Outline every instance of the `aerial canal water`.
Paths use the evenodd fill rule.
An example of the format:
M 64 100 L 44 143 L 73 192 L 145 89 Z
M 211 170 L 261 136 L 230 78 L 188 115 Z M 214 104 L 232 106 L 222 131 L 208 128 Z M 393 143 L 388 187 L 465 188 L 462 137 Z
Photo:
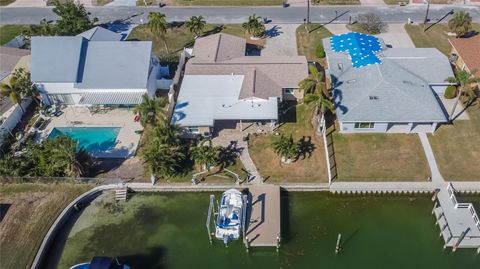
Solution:
M 433 205 L 429 196 L 346 196 L 323 193 L 282 193 L 283 211 L 282 233 L 283 237 L 282 245 L 278 253 L 273 249 L 252 248 L 248 254 L 240 240 L 233 243 L 227 248 L 219 241 L 209 244 L 205 223 L 210 193 L 156 193 L 152 194 L 136 194 L 125 204 L 115 205 L 109 193 L 98 198 L 61 232 L 50 251 L 44 268 L 68 268 L 74 264 L 90 260 L 92 256 L 100 255 L 118 257 L 120 261 L 136 269 L 161 268 L 204 268 L 213 269 L 228 268 L 232 269 L 259 268 L 299 268 L 385 268 L 394 269 L 431 268 L 440 269 L 453 268 L 457 269 L 480 268 L 480 256 L 473 250 L 458 250 L 453 254 L 450 249 L 445 251 L 431 212 Z M 338 233 L 343 235 L 343 250 L 337 256 L 334 251 Z

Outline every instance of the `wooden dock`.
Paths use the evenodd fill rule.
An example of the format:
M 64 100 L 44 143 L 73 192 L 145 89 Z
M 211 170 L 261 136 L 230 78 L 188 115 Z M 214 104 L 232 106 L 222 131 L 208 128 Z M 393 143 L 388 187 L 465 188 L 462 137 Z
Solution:
M 249 187 L 250 196 L 249 197 L 249 205 L 247 217 L 246 242 L 248 246 L 255 247 L 278 247 L 279 245 L 281 233 L 281 221 L 280 188 L 279 186 L 263 184 Z

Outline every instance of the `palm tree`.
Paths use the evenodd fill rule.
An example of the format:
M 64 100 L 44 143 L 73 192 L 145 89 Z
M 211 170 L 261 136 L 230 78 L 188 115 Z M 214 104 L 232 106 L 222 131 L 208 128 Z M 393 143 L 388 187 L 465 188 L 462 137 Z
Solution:
M 168 48 L 166 40 L 166 35 L 168 27 L 168 24 L 166 20 L 166 16 L 164 14 L 157 12 L 150 12 L 148 16 L 149 21 L 148 25 L 152 33 L 157 33 L 160 37 L 163 40 L 166 51 L 168 54 Z
M 174 176 L 181 167 L 185 157 L 182 146 L 171 146 L 166 144 L 162 144 L 157 140 L 152 140 L 147 144 L 143 153 L 143 160 L 149 169 L 151 173 L 154 177 L 160 176 L 161 177 L 168 178 Z
M 148 123 L 150 124 L 154 124 L 160 121 L 165 117 L 166 113 L 165 107 L 168 103 L 167 99 L 163 97 L 152 99 L 147 95 L 145 94 L 141 103 L 136 106 L 132 112 L 140 114 L 140 120 L 143 127 Z
M 21 90 L 16 82 L 16 78 L 15 76 L 11 76 L 8 84 L 4 83 L 0 83 L 0 96 L 4 97 L 8 96 L 12 102 L 18 104 L 22 111 L 22 112 L 26 112 L 25 111 L 21 104 L 22 100 Z
M 283 134 L 279 134 L 281 135 L 272 142 L 272 147 L 275 153 L 281 157 L 281 161 L 285 163 L 291 163 L 292 161 L 297 159 L 300 151 L 300 143 L 294 141 L 292 135 L 288 137 Z
M 19 89 L 20 93 L 21 96 L 25 97 L 29 97 L 33 99 L 38 105 L 39 103 L 39 99 L 38 101 L 39 93 L 39 92 L 36 86 L 31 80 L 31 74 L 23 68 L 16 68 L 12 74 L 12 77 L 14 77 L 15 84 L 18 89 Z
M 463 37 L 465 34 L 471 30 L 471 27 L 472 19 L 469 13 L 464 11 L 456 11 L 451 19 L 449 20 L 448 25 L 450 29 L 456 33 L 457 38 L 459 37 Z
M 265 32 L 265 26 L 263 21 L 262 18 L 254 14 L 249 16 L 248 21 L 242 24 L 242 28 L 247 32 L 254 37 L 262 37 Z
M 157 139 L 160 144 L 175 145 L 180 145 L 180 141 L 179 134 L 181 132 L 181 128 L 179 125 L 171 124 L 165 119 L 163 124 L 155 126 L 153 130 L 153 135 L 151 139 Z
M 308 77 L 299 82 L 298 87 L 302 90 L 303 90 L 305 94 L 311 93 L 312 94 L 318 92 L 322 92 L 323 88 L 323 73 L 318 70 L 315 66 L 309 66 L 309 73 Z
M 204 29 L 206 25 L 206 21 L 204 20 L 203 16 L 192 16 L 189 21 L 186 22 L 186 26 L 187 26 L 190 32 L 195 34 L 195 38 L 196 38 L 202 34 L 203 30 Z
M 445 80 L 446 82 L 455 83 L 460 85 L 460 90 L 454 105 L 450 116 L 450 120 L 452 120 L 451 116 L 452 117 L 458 104 L 459 100 L 462 95 L 466 95 L 467 99 L 466 104 L 472 104 L 478 97 L 475 91 L 475 88 L 471 85 L 474 83 L 480 82 L 480 78 L 475 75 L 477 71 L 475 68 L 471 73 L 465 70 L 457 70 L 455 73 L 455 77 L 450 77 Z
M 205 170 L 210 171 L 211 166 L 214 166 L 218 164 L 220 160 L 219 159 L 220 152 L 221 148 L 219 147 L 213 147 L 211 141 L 212 140 L 208 140 L 208 144 L 204 145 L 205 141 L 201 142 L 195 147 L 191 150 L 191 153 L 196 163 L 202 166 L 202 169 Z
M 326 110 L 330 111 L 334 111 L 334 106 L 331 100 L 329 100 L 327 96 L 322 92 L 315 94 L 306 94 L 304 98 L 304 102 L 307 104 L 314 103 L 316 107 L 316 110 L 322 114 L 323 114 L 327 111 Z

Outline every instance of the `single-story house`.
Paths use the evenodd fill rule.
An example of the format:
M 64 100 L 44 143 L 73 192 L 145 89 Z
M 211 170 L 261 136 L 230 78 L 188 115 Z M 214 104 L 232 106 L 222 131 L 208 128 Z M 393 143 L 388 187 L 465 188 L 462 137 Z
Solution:
M 276 124 L 278 120 L 278 102 L 284 100 L 294 100 L 304 95 L 298 89 L 298 82 L 308 76 L 308 65 L 305 56 L 281 57 L 247 56 L 247 46 L 246 39 L 222 33 L 196 39 L 193 49 L 193 56 L 187 61 L 172 121 L 182 126 L 191 133 L 199 133 L 203 134 L 212 132 L 215 122 L 220 120 L 234 122 L 246 121 Z
M 449 39 L 450 44 L 452 45 L 451 56 L 452 63 L 458 68 L 470 72 L 476 71 L 475 75 L 480 78 L 480 35 L 475 35 L 475 36 L 467 38 L 455 38 Z
M 121 41 L 121 35 L 99 27 L 94 28 L 76 36 L 44 36 L 32 37 L 31 44 L 31 79 L 37 86 L 41 94 L 43 102 L 47 104 L 62 104 L 88 106 L 93 105 L 124 106 L 131 106 L 141 103 L 143 95 L 147 94 L 153 98 L 156 91 L 156 77 L 158 66 L 157 62 L 151 55 L 152 41 Z
M 13 71 L 18 68 L 24 68 L 28 71 L 28 67 L 30 58 L 30 51 L 28 50 L 11 47 L 0 46 L 0 83 L 8 84 Z M 0 145 L 3 145 L 4 136 L 13 130 L 21 119 L 24 113 L 24 109 L 28 107 L 32 100 L 28 98 L 22 101 L 22 107 L 19 107 L 18 104 L 13 103 L 8 96 L 0 97 Z
M 326 74 L 332 89 L 334 102 L 336 107 L 336 115 L 340 125 L 340 132 L 347 133 L 366 133 L 378 132 L 401 133 L 434 132 L 439 123 L 444 123 L 448 121 L 448 114 L 442 103 L 441 99 L 449 83 L 445 82 L 446 78 L 454 75 L 448 58 L 435 48 L 386 48 L 382 39 L 377 42 L 381 47 L 367 53 L 360 53 L 370 50 L 369 45 L 365 45 L 365 37 L 356 33 L 348 33 L 340 45 L 332 44 L 339 48 L 350 44 L 351 48 L 342 52 L 335 52 L 329 38 L 323 40 L 328 66 Z
M 9 75 L 17 68 L 27 68 L 28 66 L 30 51 L 25 49 L 14 48 L 10 47 L 0 46 L 0 82 L 4 83 L 8 83 Z

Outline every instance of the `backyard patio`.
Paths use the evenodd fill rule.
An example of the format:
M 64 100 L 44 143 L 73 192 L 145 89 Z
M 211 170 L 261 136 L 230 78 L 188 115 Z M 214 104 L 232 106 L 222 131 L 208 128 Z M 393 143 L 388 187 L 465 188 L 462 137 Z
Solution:
M 36 139 L 37 142 L 43 139 L 47 139 L 55 128 L 77 128 L 92 127 L 96 128 L 100 127 L 107 128 L 118 128 L 118 133 L 111 149 L 107 150 L 97 150 L 89 152 L 96 158 L 130 158 L 134 156 L 136 152 L 143 128 L 140 123 L 134 121 L 134 116 L 131 110 L 127 109 L 112 109 L 108 108 L 95 110 L 84 107 L 67 106 L 66 108 L 62 109 L 58 116 L 47 117 L 45 124 L 38 131 Z

